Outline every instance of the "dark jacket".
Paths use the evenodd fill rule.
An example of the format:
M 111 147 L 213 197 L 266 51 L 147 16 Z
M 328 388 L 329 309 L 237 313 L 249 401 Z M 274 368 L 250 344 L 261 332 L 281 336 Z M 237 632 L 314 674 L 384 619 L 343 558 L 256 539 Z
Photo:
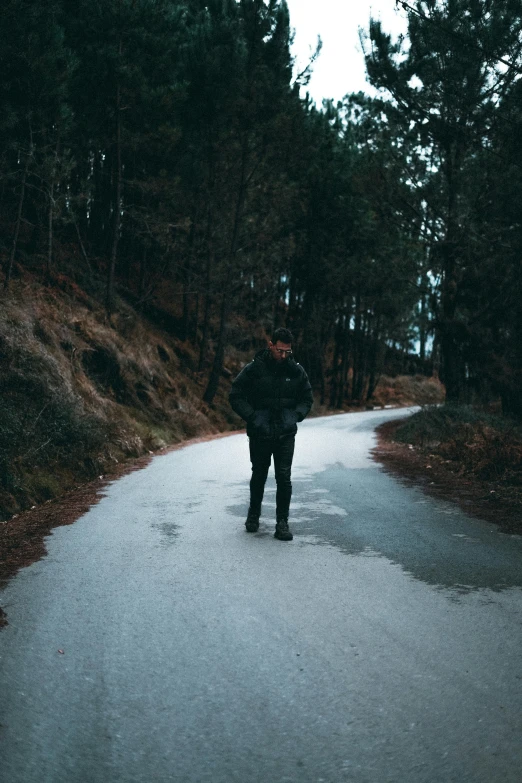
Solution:
M 233 382 L 229 398 L 233 410 L 247 422 L 247 433 L 249 437 L 277 438 L 286 435 L 295 434 L 297 430 L 297 423 L 303 420 L 309 412 L 313 404 L 312 389 L 307 375 L 303 367 L 290 358 L 279 363 L 274 361 L 268 348 L 257 353 L 253 361 L 246 365 Z

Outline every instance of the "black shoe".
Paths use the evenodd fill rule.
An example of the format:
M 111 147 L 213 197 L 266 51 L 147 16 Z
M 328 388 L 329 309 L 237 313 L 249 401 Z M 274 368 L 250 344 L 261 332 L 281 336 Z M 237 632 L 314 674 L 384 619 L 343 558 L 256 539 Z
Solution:
M 274 537 L 282 541 L 289 541 L 293 540 L 293 536 L 289 528 L 288 522 L 288 518 L 279 518 L 276 523 L 276 527 Z
M 257 532 L 259 528 L 259 522 L 260 512 L 256 512 L 251 509 L 249 509 L 247 517 L 245 524 L 246 530 L 248 532 Z

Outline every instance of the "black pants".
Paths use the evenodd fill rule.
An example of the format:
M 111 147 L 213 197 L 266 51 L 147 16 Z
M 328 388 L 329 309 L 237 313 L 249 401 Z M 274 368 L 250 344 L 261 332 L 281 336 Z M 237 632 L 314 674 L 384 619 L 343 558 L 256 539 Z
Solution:
M 276 499 L 276 518 L 288 517 L 290 503 L 292 492 L 291 471 L 295 442 L 295 435 L 288 435 L 277 439 L 249 438 L 250 456 L 252 467 L 252 475 L 250 483 L 250 506 L 253 511 L 260 513 L 266 479 L 273 455 L 276 482 L 277 486 Z

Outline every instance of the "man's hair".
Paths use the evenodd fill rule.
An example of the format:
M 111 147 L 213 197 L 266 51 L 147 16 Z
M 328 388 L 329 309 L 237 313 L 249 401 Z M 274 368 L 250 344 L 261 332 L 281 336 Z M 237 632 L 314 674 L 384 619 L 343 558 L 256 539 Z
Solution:
M 275 345 L 279 341 L 284 344 L 293 344 L 294 338 L 290 330 L 284 327 L 280 327 L 275 329 L 273 333 L 271 338 L 271 342 Z

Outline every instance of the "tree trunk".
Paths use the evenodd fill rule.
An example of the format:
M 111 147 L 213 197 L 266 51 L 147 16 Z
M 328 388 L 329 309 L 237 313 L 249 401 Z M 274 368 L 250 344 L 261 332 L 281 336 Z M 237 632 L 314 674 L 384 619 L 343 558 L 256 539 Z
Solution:
M 455 318 L 457 309 L 456 298 L 458 286 L 457 282 L 456 263 L 453 236 L 453 227 L 451 221 L 446 238 L 442 248 L 443 254 L 443 276 L 441 296 L 441 316 L 439 320 L 439 326 L 441 357 L 441 378 L 446 388 L 446 402 L 459 402 L 461 394 L 460 373 L 460 344 L 456 334 L 456 322 Z
M 334 343 L 334 351 L 332 367 L 332 374 L 330 388 L 329 408 L 335 408 L 337 403 L 338 397 L 339 366 L 339 362 L 342 350 L 344 332 L 342 326 L 342 316 L 340 316 L 335 330 Z
M 279 265 L 276 276 L 276 284 L 274 288 L 273 312 L 272 321 L 274 331 L 279 325 L 279 321 L 280 303 L 282 291 L 282 285 L 281 276 L 282 274 L 281 265 Z
M 462 390 L 461 383 L 461 339 L 458 334 L 456 320 L 458 287 L 456 250 L 457 246 L 457 212 L 459 189 L 458 179 L 461 155 L 458 146 L 454 149 L 450 141 L 445 150 L 445 164 L 443 169 L 447 184 L 448 195 L 446 236 L 442 245 L 443 276 L 441 298 L 440 339 L 442 380 L 446 388 L 446 402 L 459 402 Z
M 208 341 L 210 315 L 212 303 L 212 299 L 210 290 L 211 270 L 213 265 L 212 262 L 212 251 L 209 247 L 208 251 L 205 278 L 205 298 L 202 331 L 198 365 L 198 372 L 202 371 L 205 363 Z
M 318 380 L 320 399 L 320 405 L 324 405 L 326 392 L 325 379 L 324 358 L 322 352 L 318 359 Z
M 189 331 L 190 311 L 189 294 L 190 277 L 189 274 L 183 284 L 182 303 L 182 308 L 181 331 L 180 338 L 183 342 L 187 340 Z
M 240 178 L 238 193 L 236 203 L 229 254 L 225 260 L 226 272 L 221 310 L 218 343 L 210 376 L 203 398 L 207 404 L 212 404 L 222 372 L 227 336 L 227 318 L 229 309 L 230 289 L 238 246 L 239 233 L 247 185 L 247 176 L 246 171 L 249 154 L 248 139 L 246 133 L 242 142 L 242 148 Z
M 140 258 L 139 271 L 138 294 L 140 305 L 142 305 L 145 297 L 145 283 L 146 277 L 147 255 L 147 248 L 144 244 Z
M 108 164 L 107 159 L 103 160 L 101 152 L 97 152 L 93 154 L 92 169 L 92 177 L 93 185 L 89 210 L 89 216 L 86 222 L 88 229 L 89 246 L 94 249 L 94 256 L 106 255 L 109 246 L 107 226 L 110 221 L 110 199 L 111 183 L 104 170 Z
M 194 318 L 194 325 L 192 333 L 191 340 L 194 345 L 197 345 L 197 339 L 199 320 L 200 298 L 199 292 L 197 292 L 196 295 L 195 309 Z
M 53 223 L 54 201 L 54 182 L 51 182 L 49 187 L 48 208 L 48 240 L 47 245 L 46 268 L 46 272 L 45 274 L 47 282 L 49 283 L 51 279 L 51 273 L 53 250 Z
M 55 148 L 54 159 L 51 174 L 51 179 L 49 184 L 48 205 L 48 237 L 47 248 L 46 271 L 46 276 L 48 283 L 51 278 L 51 274 L 53 255 L 53 240 L 54 218 L 54 200 L 56 173 L 58 162 L 60 146 L 60 141 L 58 137 Z
M 421 296 L 420 305 L 420 317 L 419 340 L 420 347 L 419 348 L 419 355 L 422 362 L 424 362 L 426 357 L 427 329 L 426 331 L 426 315 L 427 307 L 426 303 L 427 295 L 423 289 Z M 424 289 L 424 284 L 428 282 L 423 280 L 422 284 Z
M 440 344 L 441 348 L 441 377 L 446 389 L 446 402 L 459 403 L 461 395 L 460 372 L 460 363 L 459 348 L 453 336 L 451 326 L 445 323 L 442 329 Z
M 195 237 L 195 217 L 193 217 L 190 230 L 188 244 L 188 249 L 186 267 L 183 272 L 182 316 L 181 329 L 181 337 L 182 341 L 186 341 L 189 335 L 190 317 L 190 289 L 192 281 L 192 276 L 191 271 L 193 256 L 193 252 Z
M 370 327 L 370 323 L 371 317 L 363 313 L 361 317 L 361 327 L 358 341 L 357 342 L 357 356 L 358 370 L 357 385 L 354 389 L 354 396 L 357 401 L 361 402 L 365 395 L 365 390 L 367 378 L 368 362 L 368 351 Z
M 347 381 L 348 377 L 350 345 L 350 324 L 351 314 L 349 310 L 345 313 L 344 320 L 342 354 L 339 385 L 337 404 L 337 408 L 341 409 L 343 407 L 345 398 Z
M 445 243 L 444 252 L 444 276 L 442 285 L 441 308 L 441 317 L 439 321 L 439 326 L 441 357 L 441 379 L 446 388 L 446 401 L 451 402 L 459 402 L 461 395 L 461 368 L 460 341 L 456 332 L 456 295 L 457 291 L 456 264 L 453 255 L 453 249 L 450 243 Z
M 73 216 L 73 222 L 75 229 L 81 253 L 86 263 L 89 273 L 92 274 L 92 268 L 82 240 L 80 231 L 78 223 Z
M 295 270 L 293 267 L 290 276 L 288 294 L 289 299 L 288 306 L 288 313 L 291 320 L 295 315 L 297 307 L 297 286 Z
M 229 297 L 228 286 L 226 286 L 222 296 L 222 300 L 220 316 L 219 333 L 215 356 L 207 387 L 204 394 L 203 399 L 208 405 L 212 404 L 214 398 L 218 388 L 220 378 L 222 373 L 226 343 L 227 321 L 229 309 Z
M 354 340 L 353 359 L 353 371 L 351 397 L 352 400 L 360 400 L 362 385 L 361 379 L 362 369 L 361 363 L 362 353 L 361 349 L 362 329 L 362 323 L 361 300 L 360 291 L 357 290 L 355 302 Z
M 119 80 L 116 87 L 116 98 L 115 102 L 116 112 L 115 145 L 114 182 L 114 207 L 112 240 L 110 257 L 107 280 L 106 297 L 106 311 L 110 321 L 114 305 L 114 293 L 115 275 L 121 226 L 122 179 L 121 129 L 121 92 Z M 122 41 L 120 37 L 119 50 L 119 55 L 121 58 L 122 50 Z
M 325 359 L 328 345 L 329 345 L 332 326 L 331 318 L 328 318 L 328 322 L 324 324 L 321 331 L 321 335 L 318 356 L 318 368 L 320 400 L 320 404 L 324 406 L 326 399 L 326 380 Z M 330 316 L 330 311 L 328 307 L 328 313 Z
M 366 396 L 366 400 L 369 401 L 372 397 L 379 380 L 380 374 L 380 368 L 379 368 L 381 353 L 380 336 L 381 320 L 378 316 L 376 323 L 369 356 L 369 374 L 368 387 Z
M 22 215 L 25 196 L 26 184 L 30 159 L 32 155 L 32 144 L 26 157 L 26 161 L 23 174 L 17 212 L 17 217 L 15 225 L 15 230 L 4 283 L 5 290 L 9 287 L 13 269 L 18 243 L 19 233 L 22 219 Z

